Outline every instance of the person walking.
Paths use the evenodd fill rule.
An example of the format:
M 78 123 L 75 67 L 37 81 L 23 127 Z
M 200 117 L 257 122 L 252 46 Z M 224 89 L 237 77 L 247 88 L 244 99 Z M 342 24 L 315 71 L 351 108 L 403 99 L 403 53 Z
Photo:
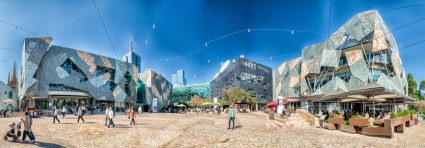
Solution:
M 140 105 L 138 109 L 139 115 L 140 117 L 142 113 L 142 107 Z
M 232 127 L 233 130 L 235 126 L 235 114 L 236 114 L 233 104 L 230 106 L 229 113 L 229 118 L 228 125 L 228 129 L 230 129 L 231 122 L 233 124 Z
M 60 122 L 60 121 L 57 116 L 58 116 L 59 112 L 59 110 L 55 107 L 53 113 L 54 113 L 53 122 L 54 125 L 56 119 L 57 120 L 59 124 Z
M 135 112 L 132 108 L 130 112 L 129 119 L 131 120 L 130 125 L 133 125 L 131 124 L 135 125 L 136 124 L 135 121 Z
M 30 138 L 32 144 L 33 142 L 34 144 L 35 140 L 34 134 L 33 134 L 31 129 L 32 121 L 29 115 L 29 112 L 25 112 L 25 117 L 21 118 L 21 123 L 25 124 L 24 125 L 24 129 L 23 133 L 22 142 L 24 142 L 27 136 Z
M 80 119 L 83 121 L 84 124 L 83 114 L 84 116 L 83 109 L 82 107 L 78 107 L 77 114 L 78 116 L 77 123 L 79 123 Z
M 4 118 L 6 118 L 8 113 L 8 110 L 10 109 L 7 109 L 5 110 L 3 116 L 4 114 Z
M 112 127 L 115 127 L 113 120 L 114 114 L 114 112 L 111 106 L 109 109 L 108 116 L 109 114 L 109 123 L 107 127 L 109 128 L 112 124 Z
M 63 108 L 61 112 L 63 116 L 63 118 L 65 118 L 66 110 L 65 106 L 63 106 Z
M 108 124 L 109 114 L 109 107 L 106 107 L 105 110 L 105 126 L 109 125 Z

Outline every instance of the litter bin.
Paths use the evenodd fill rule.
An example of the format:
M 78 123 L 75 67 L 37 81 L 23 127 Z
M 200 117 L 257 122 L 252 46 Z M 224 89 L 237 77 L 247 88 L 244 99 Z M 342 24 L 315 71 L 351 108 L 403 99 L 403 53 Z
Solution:
M 270 113 L 269 114 L 269 118 L 270 120 L 274 120 L 274 113 L 272 112 Z

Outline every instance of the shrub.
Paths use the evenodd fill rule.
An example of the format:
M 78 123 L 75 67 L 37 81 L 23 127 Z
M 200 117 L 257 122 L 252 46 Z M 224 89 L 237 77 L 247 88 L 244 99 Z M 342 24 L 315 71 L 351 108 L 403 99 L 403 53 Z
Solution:
M 330 114 L 329 118 L 343 118 L 343 116 L 335 113 L 331 113 L 333 114 Z
M 416 111 L 412 110 L 404 110 L 398 113 L 393 113 L 395 112 L 390 113 L 390 117 L 391 119 L 401 117 L 409 116 L 413 114 L 416 114 Z

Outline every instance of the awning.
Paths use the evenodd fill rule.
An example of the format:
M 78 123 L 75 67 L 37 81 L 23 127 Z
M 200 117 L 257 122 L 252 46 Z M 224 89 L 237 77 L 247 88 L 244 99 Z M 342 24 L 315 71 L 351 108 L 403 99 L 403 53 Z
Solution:
M 326 95 L 319 97 L 318 102 L 379 102 L 400 103 L 406 103 L 415 102 L 416 100 L 403 94 L 402 94 L 396 90 L 387 88 L 382 86 L 375 83 L 370 83 L 366 85 L 355 90 L 346 92 L 338 92 L 330 93 Z

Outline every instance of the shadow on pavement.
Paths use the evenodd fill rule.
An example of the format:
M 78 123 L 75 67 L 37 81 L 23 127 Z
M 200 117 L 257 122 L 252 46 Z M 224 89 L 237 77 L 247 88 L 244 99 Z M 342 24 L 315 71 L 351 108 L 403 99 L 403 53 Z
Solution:
M 27 142 L 24 142 L 20 144 L 23 144 L 32 145 L 45 148 L 64 148 L 64 146 L 57 144 L 52 143 L 40 142 L 33 143 Z
M 75 123 L 57 123 L 60 124 L 77 124 Z

